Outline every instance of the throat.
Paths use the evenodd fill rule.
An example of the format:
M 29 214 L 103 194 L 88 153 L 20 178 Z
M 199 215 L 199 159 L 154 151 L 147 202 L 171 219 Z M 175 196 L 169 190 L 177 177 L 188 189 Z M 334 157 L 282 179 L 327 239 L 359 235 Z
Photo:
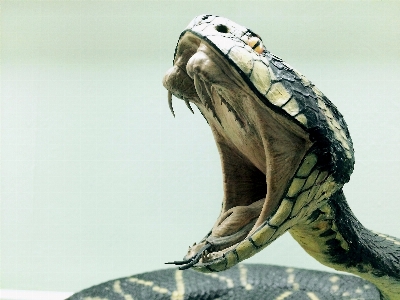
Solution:
M 324 265 L 331 267 L 337 270 L 351 273 L 359 276 L 374 284 L 381 292 L 383 299 L 399 299 L 400 291 L 400 240 L 392 237 L 370 231 L 363 226 L 355 217 L 349 207 L 346 201 L 342 189 L 332 196 L 330 200 L 326 204 L 315 211 L 305 223 L 294 226 L 290 231 L 291 234 L 308 253 Z

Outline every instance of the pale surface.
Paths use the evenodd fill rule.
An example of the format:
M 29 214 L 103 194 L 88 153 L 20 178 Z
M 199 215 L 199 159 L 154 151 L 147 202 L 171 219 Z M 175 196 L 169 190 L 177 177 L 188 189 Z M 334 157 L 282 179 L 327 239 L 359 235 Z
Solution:
M 74 291 L 114 278 L 162 268 L 164 262 L 182 258 L 188 246 L 206 234 L 219 214 L 222 191 L 220 164 L 213 137 L 200 113 L 191 114 L 182 101 L 174 100 L 176 119 L 169 113 L 166 90 L 160 84 L 165 71 L 172 65 L 173 51 L 180 33 L 194 16 L 205 13 L 222 15 L 250 28 L 262 36 L 265 46 L 300 71 L 334 102 L 346 119 L 354 143 L 356 159 L 355 172 L 344 190 L 350 206 L 366 227 L 400 238 L 398 182 L 400 178 L 400 120 L 400 26 L 398 2 L 327 3 L 303 2 L 186 1 L 76 2 L 3 2 L 1 13 L 1 289 Z M 248 261 L 327 270 L 304 252 L 288 234 Z

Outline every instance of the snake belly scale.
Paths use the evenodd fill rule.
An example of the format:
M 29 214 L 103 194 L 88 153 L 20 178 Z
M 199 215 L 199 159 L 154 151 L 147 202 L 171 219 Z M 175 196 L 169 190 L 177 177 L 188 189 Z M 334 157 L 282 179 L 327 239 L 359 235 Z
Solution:
M 224 193 L 220 215 L 205 237 L 190 247 L 183 260 L 173 262 L 180 268 L 153 272 L 116 280 L 85 290 L 70 299 L 335 299 L 400 299 L 400 239 L 367 230 L 355 217 L 346 201 L 342 188 L 349 180 L 354 166 L 353 144 L 344 118 L 332 102 L 304 76 L 265 48 L 261 37 L 249 29 L 220 16 L 202 15 L 195 18 L 181 34 L 174 54 L 173 67 L 164 75 L 163 83 L 168 91 L 168 103 L 173 113 L 172 95 L 183 100 L 192 111 L 191 104 L 196 106 L 209 124 L 220 154 L 223 175 Z M 237 264 L 262 250 L 287 231 L 312 256 L 323 264 L 338 270 L 351 273 L 359 277 L 271 266 Z M 189 267 L 203 273 L 196 273 Z

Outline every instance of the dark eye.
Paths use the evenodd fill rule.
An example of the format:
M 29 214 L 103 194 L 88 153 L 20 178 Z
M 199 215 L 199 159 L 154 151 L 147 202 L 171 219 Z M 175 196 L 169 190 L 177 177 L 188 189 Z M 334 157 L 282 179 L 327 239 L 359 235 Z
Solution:
M 229 32 L 229 28 L 225 25 L 221 24 L 217 25 L 216 24 L 215 28 L 218 32 L 223 33 L 227 33 Z

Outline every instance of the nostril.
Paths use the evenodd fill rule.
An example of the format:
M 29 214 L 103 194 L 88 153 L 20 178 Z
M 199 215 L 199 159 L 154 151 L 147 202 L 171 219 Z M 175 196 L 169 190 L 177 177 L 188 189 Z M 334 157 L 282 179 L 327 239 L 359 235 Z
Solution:
M 229 32 L 229 28 L 225 25 L 221 24 L 217 25 L 216 24 L 215 28 L 218 32 L 223 33 L 227 33 Z

